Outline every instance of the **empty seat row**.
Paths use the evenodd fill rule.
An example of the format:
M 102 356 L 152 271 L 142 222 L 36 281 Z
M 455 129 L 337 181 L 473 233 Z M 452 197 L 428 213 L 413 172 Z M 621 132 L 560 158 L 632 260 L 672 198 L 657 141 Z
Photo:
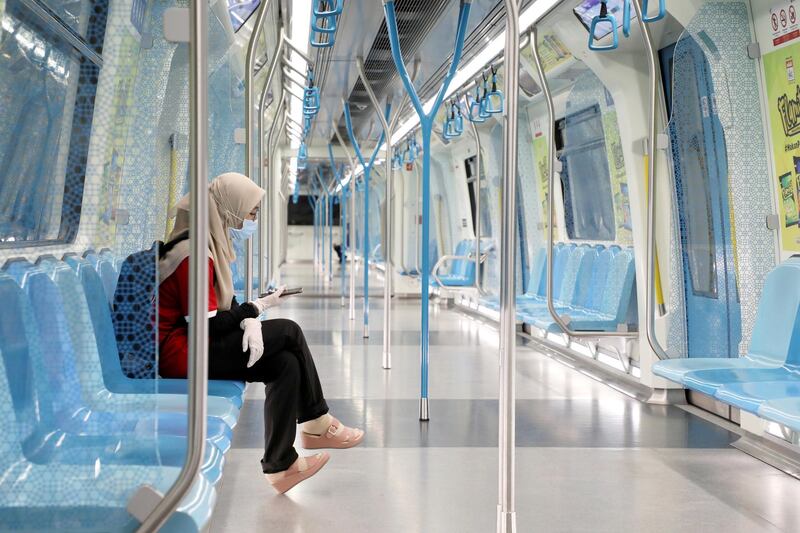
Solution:
M 120 263 L 109 253 L 64 256 L 61 260 L 51 256 L 40 257 L 35 264 L 22 259 L 8 261 L 0 272 L 0 374 L 0 420 L 5 424 L 0 443 L 0 460 L 6 469 L 0 477 L 0 530 L 45 529 L 134 531 L 139 522 L 125 510 L 129 499 L 144 484 L 164 493 L 175 481 L 186 458 L 188 433 L 186 380 L 132 379 L 122 371 L 112 317 L 112 303 Z M 163 531 L 199 531 L 207 525 L 216 499 L 216 490 L 242 402 L 243 385 L 233 382 L 219 382 L 215 388 L 222 394 L 209 396 L 206 446 L 201 475 Z M 154 283 L 141 291 L 152 293 Z
M 792 257 L 775 268 L 766 278 L 758 307 L 756 319 L 747 355 L 735 358 L 689 357 L 660 361 L 653 366 L 654 373 L 691 389 L 713 397 L 722 402 L 786 426 L 795 431 L 800 431 L 800 257 Z
M 446 261 L 444 265 L 440 268 L 438 272 L 434 271 L 430 280 L 431 287 L 467 287 L 475 285 L 476 270 L 474 257 L 475 251 L 475 239 L 465 239 L 458 242 L 453 255 L 457 258 Z M 481 245 L 481 253 L 486 253 L 492 244 L 487 240 L 482 240 Z
M 584 331 L 630 331 L 636 329 L 637 315 L 634 254 L 632 249 L 623 249 L 618 246 L 556 243 L 553 252 L 553 303 L 558 314 L 568 322 L 570 329 Z M 544 331 L 561 333 L 561 328 L 554 321 L 547 307 L 547 257 L 545 249 L 540 249 L 535 256 L 530 273 L 528 292 L 517 297 L 517 319 Z M 483 299 L 482 305 L 497 310 L 500 302 L 496 297 Z

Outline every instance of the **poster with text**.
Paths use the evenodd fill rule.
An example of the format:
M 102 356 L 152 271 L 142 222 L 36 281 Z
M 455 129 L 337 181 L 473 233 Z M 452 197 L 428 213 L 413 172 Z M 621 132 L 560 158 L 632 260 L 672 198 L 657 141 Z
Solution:
M 764 70 L 766 80 L 770 127 L 775 165 L 774 185 L 778 190 L 781 220 L 780 228 L 782 247 L 785 251 L 800 251 L 800 86 L 797 82 L 795 68 L 800 60 L 800 43 L 782 48 L 764 56 Z

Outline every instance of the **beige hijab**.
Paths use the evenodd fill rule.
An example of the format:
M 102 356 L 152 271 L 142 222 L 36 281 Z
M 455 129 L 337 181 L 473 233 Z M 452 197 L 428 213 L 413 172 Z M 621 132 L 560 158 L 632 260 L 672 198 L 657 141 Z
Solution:
M 219 310 L 229 310 L 234 293 L 231 264 L 236 258 L 235 250 L 228 229 L 239 227 L 245 218 L 261 201 L 265 194 L 264 190 L 247 177 L 238 173 L 226 173 L 215 178 L 209 185 L 209 251 L 214 263 L 215 277 L 215 292 Z M 189 240 L 183 240 L 159 260 L 159 283 L 169 277 L 189 254 Z M 170 240 L 189 229 L 189 199 L 186 195 L 174 207 L 175 223 Z

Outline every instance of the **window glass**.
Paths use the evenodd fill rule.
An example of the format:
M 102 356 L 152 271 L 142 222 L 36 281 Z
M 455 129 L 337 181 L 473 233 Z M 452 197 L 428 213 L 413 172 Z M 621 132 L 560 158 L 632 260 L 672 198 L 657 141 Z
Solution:
M 85 37 L 91 8 L 89 0 L 43 0 L 43 2 L 53 13 L 57 17 L 78 34 Z
M 594 105 L 568 115 L 558 123 L 558 135 L 563 147 L 558 155 L 562 163 L 561 181 L 564 200 L 565 224 L 570 239 L 602 241 L 615 241 L 615 223 L 613 202 L 602 116 L 598 105 Z
M 228 9 L 234 33 L 236 32 L 246 23 L 249 18 L 257 9 L 260 4 L 260 0 L 228 0 Z
M 3 126 L 0 130 L 0 242 L 37 241 L 57 239 L 61 222 L 72 113 L 78 82 L 80 54 L 43 28 L 14 1 L 2 16 L 3 33 L 0 39 L 0 122 Z

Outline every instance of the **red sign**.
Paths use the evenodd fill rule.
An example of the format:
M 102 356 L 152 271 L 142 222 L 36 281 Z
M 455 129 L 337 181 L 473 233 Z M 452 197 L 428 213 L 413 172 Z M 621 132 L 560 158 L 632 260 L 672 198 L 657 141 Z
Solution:
M 800 37 L 800 29 L 798 29 L 780 36 L 774 39 L 773 40 L 773 45 L 778 46 L 785 43 Z

